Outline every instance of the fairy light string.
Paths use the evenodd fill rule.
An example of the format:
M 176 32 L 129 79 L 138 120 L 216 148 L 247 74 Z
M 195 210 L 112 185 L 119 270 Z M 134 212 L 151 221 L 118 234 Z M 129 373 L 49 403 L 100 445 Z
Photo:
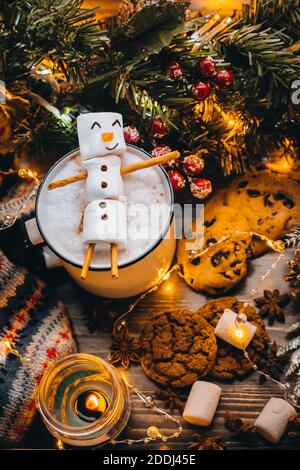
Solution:
M 148 444 L 159 439 L 165 442 L 171 439 L 177 438 L 182 434 L 183 428 L 179 420 L 160 408 L 155 405 L 153 400 L 151 396 L 147 396 L 136 388 L 127 383 L 127 385 L 133 393 L 135 393 L 148 409 L 151 409 L 161 415 L 172 422 L 176 425 L 176 429 L 173 433 L 169 434 L 163 434 L 159 428 L 154 425 L 150 425 L 147 429 L 147 436 L 143 438 L 137 439 L 133 439 L 113 440 L 109 441 L 114 445 L 121 444 L 133 445 L 134 444 Z
M 135 387 L 126 382 L 130 389 L 144 404 L 148 408 L 150 408 L 174 423 L 177 429 L 172 433 L 168 435 L 163 434 L 157 426 L 153 425 L 149 426 L 146 430 L 147 434 L 144 438 L 136 439 L 112 440 L 111 444 L 115 445 L 120 444 L 146 444 L 160 439 L 164 442 L 174 438 L 178 438 L 183 430 L 180 421 L 155 405 L 151 396 L 147 396 Z M 190 255 L 191 262 L 209 252 L 212 248 L 221 244 L 233 235 L 248 235 L 258 238 L 263 241 L 275 252 L 279 253 L 278 257 L 260 278 L 262 282 L 267 278 L 285 256 L 285 243 L 280 240 L 274 241 L 263 235 L 253 232 L 245 232 L 237 231 L 233 234 L 223 237 L 203 250 L 199 249 L 191 250 Z M 128 317 L 145 298 L 152 293 L 158 290 L 161 285 L 169 279 L 172 273 L 177 272 L 179 276 L 184 279 L 184 275 L 180 270 L 180 265 L 177 263 L 161 276 L 160 280 L 152 287 L 138 297 L 120 317 L 115 321 L 113 329 L 113 335 L 126 325 Z M 19 215 L 37 191 L 39 186 L 39 181 L 36 174 L 29 169 L 24 168 L 19 171 L 19 177 L 33 179 L 38 183 L 14 215 L 9 214 L 2 223 L 1 230 L 11 227 L 16 221 Z M 258 374 L 263 376 L 269 381 L 277 385 L 283 393 L 286 400 L 299 409 L 300 409 L 295 396 L 289 392 L 289 384 L 284 384 L 276 380 L 269 375 L 259 370 L 257 365 L 253 363 L 245 347 L 243 351 L 244 356 L 249 363 L 252 369 Z M 245 312 L 250 303 L 245 301 L 237 316 L 236 322 L 237 334 L 241 330 L 241 326 L 248 320 Z M 16 350 L 8 340 L 3 340 L 0 344 L 5 351 L 7 355 L 13 354 L 19 358 L 22 363 L 24 360 L 20 353 Z M 253 299 L 258 292 L 261 283 L 258 283 L 258 287 L 251 290 L 249 297 Z M 58 448 L 64 450 L 62 439 L 58 435 L 56 436 Z
M 17 172 L 19 177 L 25 180 L 25 179 L 32 180 L 35 184 L 35 185 L 31 192 L 21 200 L 20 204 L 16 204 L 15 208 L 10 210 L 2 217 L 0 217 L 0 231 L 5 230 L 12 227 L 16 222 L 29 203 L 32 198 L 35 197 L 38 191 L 40 183 L 37 172 L 27 167 L 22 167 L 18 170 L 12 172 L 15 173 Z

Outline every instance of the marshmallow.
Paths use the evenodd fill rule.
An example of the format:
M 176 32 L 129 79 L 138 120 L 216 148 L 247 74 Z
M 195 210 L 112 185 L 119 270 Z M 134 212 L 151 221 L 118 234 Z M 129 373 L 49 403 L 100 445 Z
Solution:
M 296 411 L 293 406 L 283 399 L 272 397 L 266 405 L 257 419 L 255 423 L 255 428 L 264 438 L 273 443 L 278 443 L 283 435 L 287 426 L 289 420 L 293 419 L 297 415 Z
M 101 199 L 88 204 L 84 212 L 83 231 L 83 240 L 84 244 L 96 243 L 96 250 L 100 251 L 108 249 L 112 243 L 117 243 L 120 249 L 125 249 L 127 245 L 127 212 L 126 204 L 120 201 Z
M 252 340 L 258 327 L 248 322 L 237 325 L 237 314 L 229 309 L 225 309 L 223 314 L 220 319 L 215 329 L 215 335 L 224 341 L 239 349 L 246 349 Z
M 213 383 L 202 381 L 196 381 L 193 385 L 188 398 L 183 414 L 184 419 L 191 424 L 201 426 L 209 426 L 211 423 L 215 414 L 221 394 L 221 388 Z
M 86 182 L 86 201 L 90 202 L 101 199 L 117 199 L 124 194 L 124 185 L 120 170 L 121 170 L 121 161 L 120 157 L 111 155 L 112 156 L 94 158 L 83 162 L 83 166 L 86 168 L 88 175 Z
M 110 155 L 120 155 L 126 151 L 126 145 L 123 130 L 123 119 L 121 114 L 115 113 L 87 113 L 78 116 L 77 121 L 78 134 L 80 149 L 81 161 L 83 162 L 92 158 Z

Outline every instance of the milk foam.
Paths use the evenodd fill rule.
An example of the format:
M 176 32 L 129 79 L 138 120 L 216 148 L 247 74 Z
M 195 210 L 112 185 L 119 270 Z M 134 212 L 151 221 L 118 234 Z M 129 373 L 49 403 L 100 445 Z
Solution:
M 86 254 L 82 239 L 82 231 L 80 227 L 86 202 L 85 195 L 85 182 L 81 181 L 50 191 L 45 188 L 46 194 L 43 207 L 43 222 L 40 221 L 42 229 L 50 245 L 54 248 L 56 252 L 74 263 L 82 265 Z M 163 234 L 170 214 L 166 207 L 169 202 L 169 194 L 162 181 L 163 176 L 157 168 L 149 168 L 124 176 L 125 191 L 128 201 L 128 225 L 132 223 L 143 228 L 149 221 L 150 205 L 164 204 L 164 217 L 154 217 L 151 228 L 152 234 L 148 232 L 143 238 L 133 239 L 130 230 L 127 248 L 119 252 L 119 264 L 125 264 L 142 255 L 150 249 L 156 242 L 155 233 Z M 82 170 L 79 157 L 68 159 L 51 180 L 47 180 L 47 184 L 53 181 L 75 175 Z M 108 250 L 95 253 L 91 267 L 110 267 L 110 254 Z M 126 166 L 132 163 L 143 160 L 136 150 L 129 148 L 122 156 L 122 166 Z M 146 206 L 141 210 L 140 204 Z M 134 215 L 134 209 L 138 209 Z

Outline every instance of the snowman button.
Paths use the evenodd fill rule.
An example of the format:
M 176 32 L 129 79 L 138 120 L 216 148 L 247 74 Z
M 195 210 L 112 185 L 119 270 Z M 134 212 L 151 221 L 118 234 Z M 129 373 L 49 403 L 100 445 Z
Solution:
M 102 165 L 101 167 L 101 171 L 106 172 L 107 172 L 107 166 L 106 165 Z
M 103 188 L 107 188 L 108 185 L 107 182 L 103 181 L 101 184 L 102 189 Z
M 107 220 L 108 219 L 108 215 L 107 214 L 103 214 L 101 218 L 103 220 Z
M 99 205 L 100 208 L 106 208 L 106 203 L 105 202 L 101 202 Z

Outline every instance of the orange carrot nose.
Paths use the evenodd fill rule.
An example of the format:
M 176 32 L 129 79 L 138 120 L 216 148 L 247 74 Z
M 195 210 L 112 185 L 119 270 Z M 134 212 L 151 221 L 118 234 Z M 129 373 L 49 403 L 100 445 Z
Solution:
M 114 134 L 112 133 L 102 133 L 102 141 L 106 143 L 109 142 L 111 142 L 113 140 L 114 136 Z

